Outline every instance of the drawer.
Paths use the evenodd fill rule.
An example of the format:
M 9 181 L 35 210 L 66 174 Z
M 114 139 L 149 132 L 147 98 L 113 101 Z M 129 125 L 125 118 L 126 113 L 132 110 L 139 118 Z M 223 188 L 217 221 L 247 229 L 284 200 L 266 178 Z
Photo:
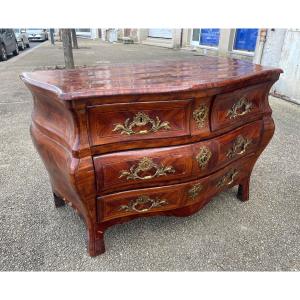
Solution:
M 173 183 L 197 177 L 202 177 L 229 163 L 254 151 L 259 144 L 262 125 L 262 121 L 257 121 L 252 123 L 245 125 L 229 133 L 208 141 L 199 142 L 182 146 L 167 147 L 150 149 L 125 151 L 96 156 L 93 158 L 96 173 L 97 191 L 100 193 L 106 193 L 130 189 L 148 187 Z
M 97 184 L 98 191 L 105 191 L 130 188 L 138 188 L 166 182 L 178 179 L 182 179 L 190 177 L 192 172 L 192 150 L 190 145 L 185 146 L 161 148 L 142 150 L 125 151 L 111 154 L 101 155 L 94 158 L 94 164 L 96 172 Z
M 223 166 L 223 165 L 256 151 L 258 149 L 261 138 L 263 127 L 263 121 L 259 120 L 243 126 L 229 133 L 224 135 L 217 139 L 218 143 L 218 156 L 219 166 Z
M 134 215 L 142 215 L 148 212 L 155 212 L 175 209 L 181 206 L 181 202 L 183 199 L 183 191 L 182 187 L 175 189 L 172 185 L 167 187 L 157 188 L 153 188 L 145 190 L 138 190 L 126 192 L 100 197 L 97 199 L 98 213 L 98 217 L 101 221 L 105 221 L 116 218 Z
M 237 90 L 233 92 L 217 95 L 213 103 L 211 114 L 211 126 L 212 132 L 226 127 L 230 127 L 239 126 L 244 123 L 251 121 L 259 117 L 263 110 L 264 99 L 267 95 L 269 90 L 270 84 L 258 84 L 260 85 L 251 86 L 247 88 Z
M 254 162 L 253 155 L 247 158 L 239 160 L 219 171 L 201 179 L 179 184 L 122 192 L 99 197 L 97 199 L 97 208 L 99 221 L 107 221 L 126 216 L 142 216 L 147 214 L 163 212 L 176 209 L 187 205 L 191 205 L 195 203 L 205 203 L 211 197 L 223 190 L 239 183 L 244 177 L 248 176 Z
M 131 141 L 174 137 L 190 135 L 189 118 L 192 100 L 180 100 L 140 103 L 135 103 L 112 105 L 93 106 L 88 108 L 89 132 L 89 137 L 91 145 L 98 145 L 126 141 Z

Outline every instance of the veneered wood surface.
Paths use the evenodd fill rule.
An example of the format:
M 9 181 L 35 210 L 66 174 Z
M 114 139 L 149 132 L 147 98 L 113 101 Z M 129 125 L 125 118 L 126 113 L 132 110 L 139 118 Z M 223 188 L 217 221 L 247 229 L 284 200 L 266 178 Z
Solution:
M 232 92 L 219 95 L 216 96 L 212 106 L 211 119 L 211 125 L 212 131 L 227 127 L 233 124 L 239 125 L 245 122 L 255 119 L 255 117 L 263 112 L 263 101 L 267 93 L 271 86 L 271 83 L 263 83 L 265 84 L 256 85 L 236 90 Z M 250 111 L 243 115 L 240 115 L 235 118 L 230 118 L 229 111 L 242 99 L 246 99 L 251 105 Z
M 21 77 L 33 95 L 34 103 L 31 131 L 33 141 L 48 171 L 57 206 L 62 204 L 63 200 L 82 216 L 87 226 L 89 255 L 94 256 L 104 252 L 104 232 L 109 226 L 143 216 L 162 215 L 186 216 L 196 212 L 216 194 L 229 187 L 240 184 L 238 196 L 243 202 L 249 198 L 249 179 L 255 162 L 274 134 L 274 123 L 271 117 L 271 109 L 268 103 L 268 92 L 272 85 L 279 77 L 281 70 L 266 68 L 243 61 L 213 57 L 199 57 L 180 61 L 160 61 L 142 64 L 105 65 L 98 68 L 91 68 L 72 70 L 41 71 L 23 74 Z M 138 162 L 145 154 L 160 164 L 173 164 L 179 172 L 150 181 L 129 183 L 117 177 L 122 168 L 127 169 Z M 161 121 L 167 121 L 174 129 L 146 133 L 150 135 L 134 135 L 122 136 L 117 132 L 112 132 L 114 125 L 132 119 L 138 111 L 146 113 L 152 118 L 158 116 Z M 149 212 L 129 212 L 117 209 L 121 205 L 128 205 L 134 197 L 138 197 L 141 193 L 167 197 L 169 204 Z M 243 96 L 253 103 L 253 109 L 248 113 L 228 121 L 227 113 Z M 205 169 L 200 169 L 195 159 L 201 145 L 208 146 L 213 153 Z M 227 155 L 240 135 L 252 141 L 245 151 L 231 157 Z M 239 174 L 232 183 L 216 189 L 217 180 L 233 167 L 240 170 Z M 193 118 L 193 112 L 203 104 L 207 107 L 208 114 L 200 128 Z M 196 183 L 205 183 L 198 197 L 186 199 L 188 191 Z
M 282 72 L 283 70 L 259 66 L 247 61 L 218 57 L 199 56 L 194 58 L 179 60 L 151 61 L 146 63 L 124 64 L 110 64 L 102 65 L 96 68 L 89 68 L 70 70 L 60 70 L 38 71 L 30 73 L 22 73 L 22 79 L 31 85 L 36 86 L 54 93 L 60 98 L 67 100 L 90 97 L 108 96 L 115 95 L 123 95 L 146 94 L 190 91 L 202 89 L 216 88 L 253 79 L 266 78 Z
M 139 150 L 124 151 L 110 154 L 95 156 L 94 161 L 98 193 L 111 193 L 128 189 L 156 186 L 160 186 L 172 183 L 177 183 L 183 180 L 186 181 L 205 176 L 210 173 L 214 172 L 218 169 L 235 160 L 257 150 L 260 142 L 262 127 L 262 121 L 257 121 L 241 127 L 229 133 L 213 139 L 204 142 L 200 142 L 183 146 L 167 147 Z M 147 179 L 129 179 L 125 176 L 120 176 L 123 170 L 129 171 L 131 168 L 136 169 L 139 163 L 144 158 L 149 158 L 159 167 L 168 166 L 173 168 L 173 172 L 166 172 L 165 175 Z M 233 148 L 238 135 L 252 142 L 246 148 L 245 153 L 238 153 L 232 157 L 228 157 L 228 152 Z M 197 160 L 197 156 L 202 147 L 206 147 L 211 152 L 211 156 L 207 164 L 204 168 L 200 167 Z M 156 170 L 154 167 L 149 170 L 144 172 L 140 171 L 138 175 L 143 178 L 155 174 Z
M 113 105 L 103 105 L 88 107 L 89 127 L 89 133 L 91 144 L 92 145 L 104 144 L 117 142 L 149 139 L 166 138 L 176 136 L 186 136 L 190 134 L 189 123 L 190 108 L 192 102 L 190 98 L 186 100 L 176 101 L 177 100 L 152 103 L 121 104 Z M 139 113 L 146 114 L 149 118 L 155 122 L 160 121 L 161 123 L 166 122 L 168 123 L 168 128 L 162 128 L 156 131 L 151 131 L 153 125 L 150 122 L 143 126 L 135 126 L 131 129 L 135 132 L 130 135 L 122 133 L 121 129 L 113 131 L 117 124 L 124 125 L 127 119 L 129 124 L 133 123 L 135 116 Z M 140 134 L 139 131 L 148 131 L 148 133 Z
M 123 192 L 100 197 L 97 200 L 98 217 L 100 221 L 107 221 L 127 216 L 141 216 L 157 212 L 162 212 L 168 210 L 172 210 L 196 203 L 201 203 L 219 192 L 238 183 L 247 177 L 252 168 L 254 160 L 254 156 L 248 156 L 247 160 L 238 161 L 207 177 L 186 183 L 167 186 L 136 190 Z M 133 210 L 127 211 L 120 209 L 124 205 L 129 205 L 141 196 L 148 196 L 150 199 L 165 200 L 167 204 L 160 206 L 151 208 L 143 212 L 137 212 Z M 223 186 L 218 185 L 219 182 L 226 174 L 232 170 L 236 170 L 237 174 L 232 182 L 226 180 Z M 194 186 L 199 184 L 203 187 L 195 197 L 191 197 L 189 192 Z M 149 208 L 150 204 L 146 204 L 144 208 Z

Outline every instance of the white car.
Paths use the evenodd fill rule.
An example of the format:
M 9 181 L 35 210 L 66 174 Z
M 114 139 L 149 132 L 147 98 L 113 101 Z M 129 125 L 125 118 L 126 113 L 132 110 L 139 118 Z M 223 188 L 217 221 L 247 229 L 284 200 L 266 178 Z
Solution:
M 34 28 L 36 29 L 27 29 L 26 31 L 28 34 L 29 41 L 43 41 L 48 40 L 48 34 L 46 29 L 38 29 Z
M 29 48 L 30 46 L 29 42 L 28 35 L 25 29 L 14 29 L 15 35 L 17 40 L 18 46 L 20 50 L 24 50 L 25 48 Z

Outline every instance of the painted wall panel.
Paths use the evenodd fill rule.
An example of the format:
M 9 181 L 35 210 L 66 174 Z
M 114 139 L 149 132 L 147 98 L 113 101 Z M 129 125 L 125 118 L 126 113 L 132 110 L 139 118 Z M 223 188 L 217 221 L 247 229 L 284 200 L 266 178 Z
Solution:
M 276 82 L 272 88 L 271 92 L 279 95 L 283 98 L 300 104 L 300 30 L 294 29 L 269 29 L 268 31 L 261 62 L 261 64 L 265 66 L 278 67 L 282 68 L 284 72 L 280 77 L 279 81 Z
M 281 54 L 279 66 L 284 70 L 284 74 L 281 75 L 281 78 L 276 85 L 275 90 L 278 93 L 287 96 L 291 100 L 296 102 L 300 104 L 300 30 L 287 30 Z

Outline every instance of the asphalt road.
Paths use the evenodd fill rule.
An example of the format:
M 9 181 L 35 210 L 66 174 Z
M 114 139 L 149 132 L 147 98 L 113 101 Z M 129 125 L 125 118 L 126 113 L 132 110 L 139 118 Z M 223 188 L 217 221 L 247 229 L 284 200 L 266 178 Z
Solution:
M 33 48 L 37 46 L 42 43 L 44 42 L 30 42 L 30 48 L 25 49 L 24 52 L 31 48 Z

